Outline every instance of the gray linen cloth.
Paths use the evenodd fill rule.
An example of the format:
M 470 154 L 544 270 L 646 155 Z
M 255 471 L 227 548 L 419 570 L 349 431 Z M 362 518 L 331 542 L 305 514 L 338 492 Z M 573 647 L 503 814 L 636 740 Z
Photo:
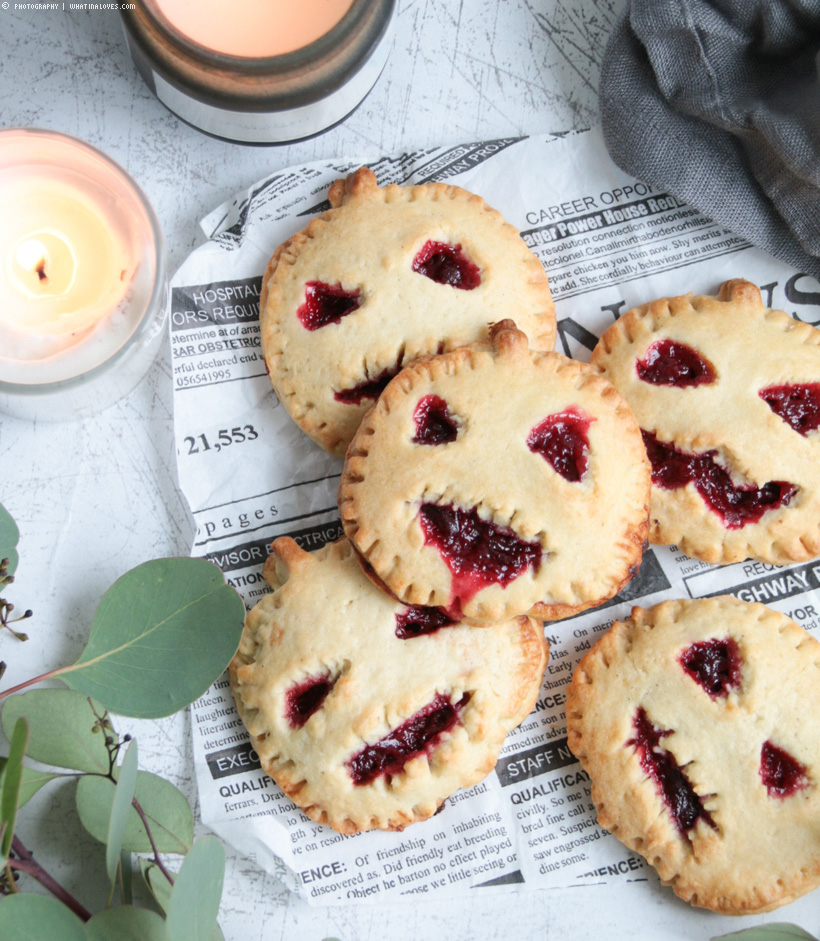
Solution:
M 820 86 L 817 55 L 820 50 L 820 0 L 633 0 L 610 39 L 603 62 L 599 96 L 604 137 L 612 158 L 626 172 L 682 199 L 799 270 L 820 279 Z

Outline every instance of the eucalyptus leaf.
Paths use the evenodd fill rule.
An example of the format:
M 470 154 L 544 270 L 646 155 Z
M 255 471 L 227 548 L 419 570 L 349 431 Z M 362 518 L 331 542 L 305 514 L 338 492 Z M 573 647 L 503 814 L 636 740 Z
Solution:
M 92 731 L 97 721 L 94 710 L 102 717 L 105 708 L 99 703 L 89 703 L 87 696 L 74 690 L 54 689 L 41 689 L 9 697 L 2 710 L 2 726 L 7 738 L 19 717 L 24 716 L 28 721 L 30 734 L 27 754 L 33 759 L 48 765 L 86 772 L 107 773 L 110 766 L 103 733 Z
M 19 530 L 14 520 L 2 504 L 0 504 L 0 559 L 9 558 L 7 574 L 12 575 L 16 569 L 18 562 L 18 554 L 16 549 L 19 539 Z
M 168 908 L 166 921 L 170 941 L 211 941 L 215 927 L 221 897 L 225 863 L 224 849 L 215 837 L 204 837 L 197 841 L 184 860 L 175 881 Z
M 28 726 L 25 718 L 19 718 L 16 723 L 10 739 L 10 750 L 3 772 L 2 792 L 0 792 L 0 824 L 5 824 L 0 849 L 0 856 L 4 861 L 8 859 L 12 843 L 23 770 L 23 757 L 25 753 L 28 737 Z
M 141 871 L 146 884 L 150 891 L 153 898 L 163 913 L 167 913 L 173 888 L 156 864 L 148 859 L 140 858 L 139 862 Z
M 772 923 L 767 925 L 762 925 L 712 938 L 711 941 L 748 941 L 818 941 L 815 937 L 796 925 L 789 923 Z
M 150 772 L 139 771 L 136 778 L 135 798 L 146 815 L 158 852 L 184 855 L 193 844 L 193 817 L 187 799 L 172 783 Z M 115 787 L 109 779 L 95 776 L 85 776 L 79 780 L 76 795 L 76 805 L 82 825 L 97 840 L 105 842 Z M 132 805 L 129 814 L 123 841 L 123 850 L 134 853 L 147 853 L 153 850 L 140 817 Z
M 129 745 L 122 763 L 111 806 L 106 844 L 106 866 L 110 882 L 114 884 L 120 860 L 125 833 L 135 791 L 138 766 L 138 752 L 137 743 L 134 739 Z
M 158 866 L 150 860 L 141 858 L 139 861 L 142 874 L 152 896 L 163 912 L 167 912 L 172 892 L 172 887 L 165 876 L 161 873 Z M 224 936 L 218 924 L 213 928 L 210 941 L 225 941 Z
M 55 779 L 65 777 L 62 774 L 45 772 L 37 770 L 24 766 L 22 770 L 22 775 L 20 792 L 18 800 L 18 809 L 26 803 L 46 784 Z
M 244 622 L 245 608 L 241 598 L 225 581 L 220 569 L 203 559 L 173 558 L 146 562 L 119 578 L 104 596 L 94 616 L 88 644 L 76 664 L 59 670 L 62 679 L 70 686 L 102 701 L 113 713 L 141 718 L 158 718 L 174 714 L 201 696 L 225 669 L 238 646 Z
M 0 938 L 16 941 L 43 941 L 49 939 L 64 941 L 87 941 L 83 923 L 70 909 L 52 897 L 31 893 L 20 893 L 4 897 L 0 903 Z
M 19 809 L 39 791 L 44 785 L 50 781 L 64 776 L 58 773 L 43 772 L 23 766 L 20 790 L 17 805 Z M 3 771 L 7 762 L 6 758 L 0 756 L 0 792 L 2 792 Z
M 93 917 L 85 926 L 85 936 L 88 941 L 168 941 L 169 938 L 164 919 L 153 911 L 126 905 L 105 909 Z

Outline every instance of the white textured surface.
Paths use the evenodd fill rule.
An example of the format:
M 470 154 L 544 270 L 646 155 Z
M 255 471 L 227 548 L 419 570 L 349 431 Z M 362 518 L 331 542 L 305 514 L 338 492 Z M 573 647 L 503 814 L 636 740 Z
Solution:
M 116 12 L 0 11 L 0 124 L 51 128 L 85 138 L 124 165 L 145 189 L 165 230 L 172 272 L 201 239 L 196 220 L 233 193 L 278 168 L 324 157 L 392 152 L 452 142 L 586 127 L 595 121 L 598 71 L 605 39 L 624 0 L 400 0 L 395 43 L 384 74 L 358 111 L 343 125 L 311 141 L 283 147 L 247 147 L 214 140 L 181 123 L 156 101 L 140 80 L 128 56 Z M 0 657 L 10 664 L 2 688 L 78 657 L 100 594 L 123 572 L 148 558 L 187 553 L 194 528 L 177 488 L 172 433 L 170 373 L 167 346 L 143 383 L 123 402 L 82 424 L 33 424 L 0 416 L 0 500 L 18 521 L 22 533 L 19 577 L 6 596 L 23 608 L 35 608 L 27 645 L 0 635 Z M 312 909 L 246 860 L 229 853 L 221 921 L 227 941 L 411 938 L 444 939 L 639 938 L 706 938 L 763 920 L 794 920 L 813 932 L 820 926 L 820 906 L 816 894 L 777 914 L 757 919 L 730 920 L 691 910 L 655 884 L 476 896 L 466 901 Z M 43 790 L 19 822 L 20 835 L 56 876 L 90 906 L 103 905 L 103 860 L 75 821 L 69 787 Z M 166 774 L 195 801 L 187 718 L 180 716 L 157 723 L 119 722 L 120 731 L 139 734 L 141 766 Z

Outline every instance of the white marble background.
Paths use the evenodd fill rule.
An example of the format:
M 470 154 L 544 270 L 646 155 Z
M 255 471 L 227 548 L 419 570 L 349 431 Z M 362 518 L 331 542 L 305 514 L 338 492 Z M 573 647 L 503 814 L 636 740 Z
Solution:
M 315 139 L 290 146 L 250 147 L 213 140 L 178 121 L 146 89 L 129 59 L 117 13 L 0 9 L 0 126 L 46 127 L 76 135 L 103 149 L 132 173 L 152 201 L 166 234 L 171 272 L 199 242 L 198 219 L 233 193 L 278 168 L 319 158 L 376 154 L 491 137 L 585 128 L 596 122 L 597 81 L 604 43 L 625 0 L 400 0 L 396 35 L 386 71 L 362 106 L 343 125 Z M 18 521 L 22 534 L 17 582 L 4 594 L 22 608 L 34 608 L 27 645 L 0 635 L 0 658 L 10 664 L 2 688 L 78 657 L 100 595 L 121 573 L 152 557 L 188 554 L 194 527 L 177 487 L 172 426 L 169 356 L 166 347 L 144 382 L 125 400 L 96 417 L 69 424 L 32 423 L 0 416 L 0 500 Z M 459 901 L 312 908 L 230 849 L 220 921 L 228 941 L 404 939 L 616 939 L 632 935 L 645 939 L 704 939 L 762 921 L 793 920 L 815 933 L 820 927 L 820 901 L 816 894 L 775 915 L 737 921 L 690 909 L 652 881 L 620 888 L 590 887 L 475 896 Z M 103 861 L 75 820 L 70 790 L 53 785 L 41 791 L 19 820 L 19 834 L 54 874 L 92 908 L 104 904 Z M 188 717 L 179 716 L 157 723 L 119 722 L 120 730 L 139 735 L 141 766 L 168 776 L 195 802 Z

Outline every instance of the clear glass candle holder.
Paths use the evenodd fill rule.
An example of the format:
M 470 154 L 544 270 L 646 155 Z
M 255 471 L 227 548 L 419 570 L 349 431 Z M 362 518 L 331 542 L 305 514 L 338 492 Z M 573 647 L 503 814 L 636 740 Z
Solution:
M 15 128 L 0 131 L 0 412 L 36 420 L 65 420 L 99 412 L 130 392 L 151 365 L 162 343 L 167 312 L 167 267 L 163 238 L 156 215 L 140 188 L 120 166 L 94 147 L 69 136 L 51 131 Z

